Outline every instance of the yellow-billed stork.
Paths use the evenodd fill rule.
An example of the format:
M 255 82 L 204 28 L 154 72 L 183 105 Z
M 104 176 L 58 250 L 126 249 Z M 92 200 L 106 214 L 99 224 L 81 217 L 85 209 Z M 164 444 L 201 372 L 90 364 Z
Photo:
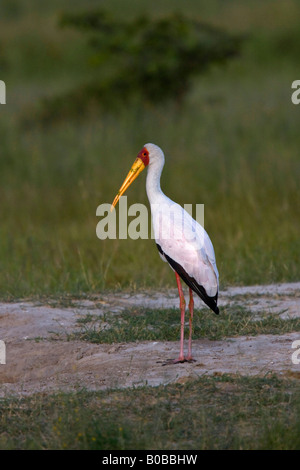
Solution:
M 160 185 L 160 179 L 165 160 L 163 151 L 156 145 L 149 143 L 142 148 L 133 164 L 131 169 L 112 204 L 111 211 L 115 207 L 119 199 L 131 184 L 144 169 L 148 167 L 146 183 L 146 189 L 151 208 L 153 228 L 156 243 L 161 258 L 168 263 L 175 273 L 180 300 L 181 320 L 180 353 L 178 358 L 167 363 L 189 362 L 193 361 L 192 354 L 192 326 L 194 302 L 193 297 L 193 290 L 216 314 L 220 313 L 217 305 L 219 285 L 219 277 L 213 245 L 207 233 L 201 225 L 197 222 L 178 204 L 169 199 L 162 191 Z M 189 286 L 189 330 L 188 353 L 187 357 L 184 356 L 184 337 L 185 301 L 180 278 Z

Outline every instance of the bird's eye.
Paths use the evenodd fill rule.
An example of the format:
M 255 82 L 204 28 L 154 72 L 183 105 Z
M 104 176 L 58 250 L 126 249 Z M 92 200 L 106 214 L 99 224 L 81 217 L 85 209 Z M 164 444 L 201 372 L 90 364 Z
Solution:
M 144 151 L 143 156 L 145 156 L 146 158 L 147 154 L 146 151 L 145 153 Z

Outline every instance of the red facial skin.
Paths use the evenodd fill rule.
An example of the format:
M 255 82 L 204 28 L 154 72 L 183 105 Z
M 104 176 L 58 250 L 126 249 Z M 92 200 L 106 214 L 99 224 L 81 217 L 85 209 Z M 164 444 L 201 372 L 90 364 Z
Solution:
M 137 157 L 138 158 L 142 160 L 145 166 L 146 167 L 149 163 L 149 154 L 148 150 L 144 147 L 143 148 L 139 153 Z

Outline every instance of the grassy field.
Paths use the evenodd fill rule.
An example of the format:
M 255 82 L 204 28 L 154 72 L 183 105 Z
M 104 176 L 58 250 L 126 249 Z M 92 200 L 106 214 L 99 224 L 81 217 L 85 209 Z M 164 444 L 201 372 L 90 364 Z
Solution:
M 224 68 L 215 68 L 197 80 L 181 109 L 171 104 L 155 108 L 136 103 L 115 114 L 96 112 L 84 119 L 59 120 L 43 127 L 36 121 L 24 127 L 24 118 L 32 118 L 41 97 L 55 95 L 74 86 L 95 72 L 88 67 L 85 40 L 79 32 L 60 29 L 57 24 L 60 11 L 95 6 L 95 2 L 53 2 L 46 6 L 34 1 L 24 2 L 2 2 L 0 45 L 1 77 L 7 85 L 7 104 L 0 107 L 0 133 L 1 143 L 0 176 L 1 217 L 0 232 L 0 295 L 3 299 L 70 293 L 77 296 L 107 289 L 174 286 L 173 273 L 160 260 L 153 240 L 98 240 L 95 231 L 97 223 L 96 207 L 103 202 L 111 202 L 139 149 L 146 142 L 151 141 L 161 146 L 167 155 L 161 186 L 169 196 L 180 203 L 205 203 L 205 226 L 214 243 L 222 286 L 299 280 L 300 225 L 299 210 L 299 108 L 291 103 L 291 82 L 298 78 L 299 4 L 295 1 L 279 1 L 231 2 L 228 7 L 222 2 L 164 2 L 153 11 L 149 1 L 125 2 L 111 1 L 109 8 L 117 14 L 130 16 L 143 12 L 157 16 L 177 10 L 232 31 L 249 35 L 241 56 Z M 128 191 L 128 204 L 139 202 L 147 203 L 143 177 Z
M 164 309 L 132 308 L 117 315 L 110 313 L 101 316 L 93 315 L 92 311 L 78 321 L 81 330 L 69 335 L 70 340 L 78 339 L 96 343 L 116 343 L 142 341 L 177 341 L 180 336 L 180 329 L 178 309 Z M 213 341 L 245 335 L 252 336 L 262 334 L 284 334 L 289 332 L 300 331 L 300 318 L 283 319 L 279 316 L 262 311 L 258 316 L 241 305 L 228 306 L 222 307 L 222 316 L 208 315 L 207 309 L 195 311 L 195 317 L 193 321 L 193 338 L 206 338 Z
M 194 449 L 261 449 L 294 450 L 299 449 L 299 396 L 297 387 L 294 381 L 278 379 L 275 375 L 262 378 L 248 378 L 224 376 L 205 377 L 182 384 L 174 384 L 152 388 L 146 387 L 124 390 L 110 390 L 103 392 L 87 392 L 83 390 L 75 394 L 36 395 L 28 398 L 4 400 L 0 400 L 0 449 L 94 449 L 111 450 L 166 449 L 171 450 Z

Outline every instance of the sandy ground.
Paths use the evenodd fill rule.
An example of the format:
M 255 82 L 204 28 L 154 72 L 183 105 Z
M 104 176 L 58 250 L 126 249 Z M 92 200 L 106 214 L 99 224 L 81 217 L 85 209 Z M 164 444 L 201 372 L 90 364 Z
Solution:
M 73 301 L 70 306 L 58 307 L 31 302 L 5 303 L 0 304 L 0 340 L 4 340 L 6 347 L 6 364 L 0 364 L 0 396 L 15 394 L 27 395 L 38 392 L 69 391 L 84 388 L 91 390 L 99 390 L 107 388 L 147 385 L 152 386 L 174 382 L 184 382 L 192 378 L 207 374 L 230 373 L 244 375 L 263 375 L 274 372 L 280 375 L 300 378 L 300 364 L 293 364 L 292 359 L 292 343 L 296 340 L 300 340 L 300 332 L 281 335 L 244 336 L 220 341 L 198 340 L 193 341 L 193 351 L 196 362 L 162 366 L 164 360 L 178 356 L 179 342 L 148 342 L 108 344 L 99 345 L 80 341 L 67 341 L 66 335 L 75 331 L 78 326 L 77 321 L 88 313 L 95 315 L 102 315 L 107 311 L 113 312 L 117 315 L 122 309 L 130 307 L 147 306 L 154 308 L 178 307 L 178 298 L 175 290 L 170 290 L 167 294 L 159 292 L 148 292 L 136 294 L 123 294 L 105 295 L 94 301 L 89 300 Z M 232 303 L 242 304 L 255 312 L 266 311 L 272 314 L 279 314 L 284 318 L 300 317 L 300 283 L 232 288 L 220 293 L 220 306 Z M 203 307 L 200 299 L 195 300 L 196 307 Z

